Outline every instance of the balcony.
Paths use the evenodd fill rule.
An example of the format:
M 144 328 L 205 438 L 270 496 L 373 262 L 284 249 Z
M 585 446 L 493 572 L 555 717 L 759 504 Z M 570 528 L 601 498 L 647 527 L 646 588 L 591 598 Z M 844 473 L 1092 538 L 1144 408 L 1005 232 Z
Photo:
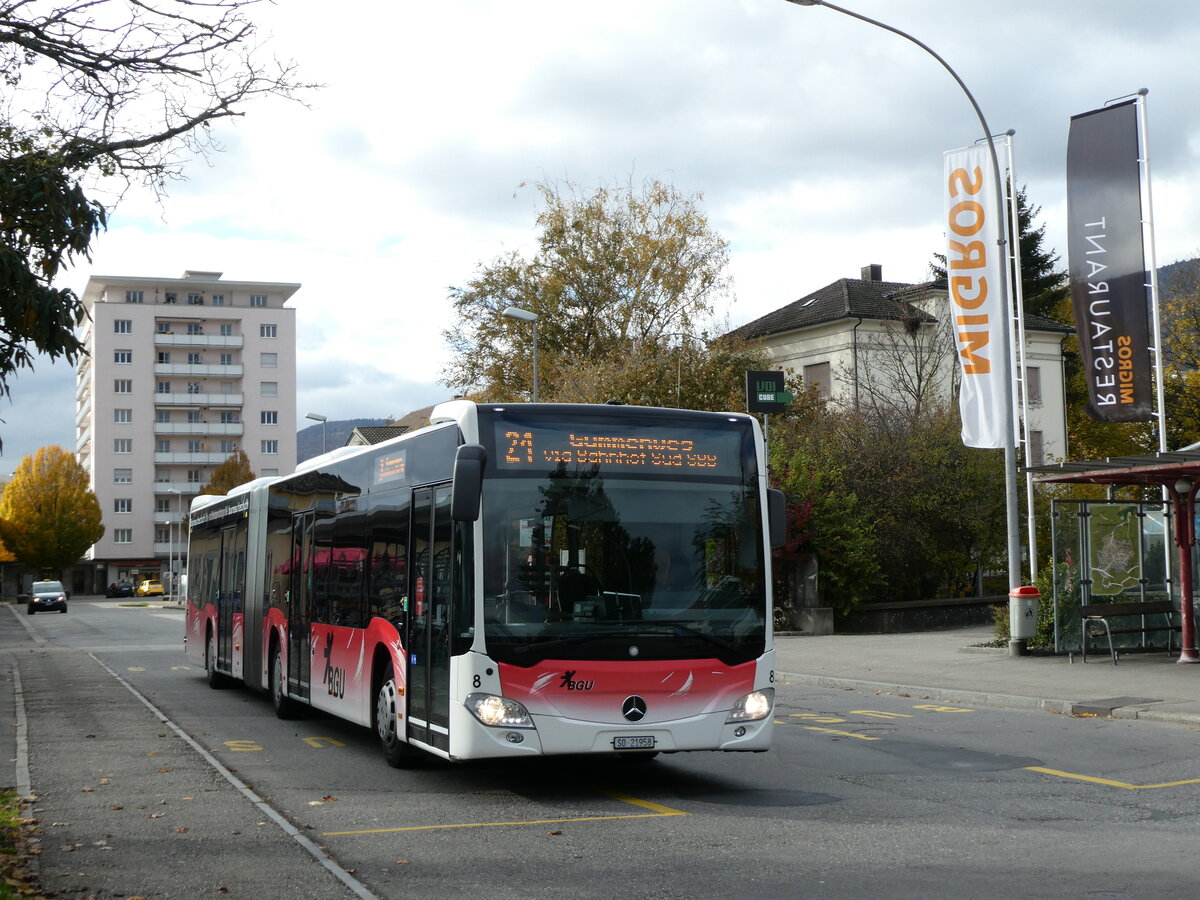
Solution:
M 155 452 L 153 461 L 157 464 L 188 466 L 193 467 L 209 465 L 218 465 L 226 461 L 230 454 L 217 452 L 171 452 L 163 453 Z
M 244 395 L 240 393 L 232 393 L 228 394 L 220 393 L 200 393 L 194 394 L 182 393 L 154 394 L 154 402 L 155 406 L 188 407 L 193 408 L 206 407 L 239 408 L 243 405 Z
M 244 434 L 244 423 L 222 423 L 190 422 L 188 423 L 154 423 L 154 431 L 155 435 L 200 435 L 223 436 L 239 436 Z
M 179 492 L 184 498 L 185 502 L 190 502 L 190 498 L 198 494 L 203 486 L 200 482 L 194 482 L 154 482 L 154 491 L 156 495 L 162 496 Z
M 168 363 L 155 363 L 154 368 L 154 374 L 160 376 L 205 377 L 225 378 L 230 379 L 243 377 L 244 368 L 241 364 L 215 365 L 205 364 Z
M 167 333 L 155 333 L 155 347 L 217 348 L 241 348 L 244 344 L 244 338 L 240 335 L 218 335 Z

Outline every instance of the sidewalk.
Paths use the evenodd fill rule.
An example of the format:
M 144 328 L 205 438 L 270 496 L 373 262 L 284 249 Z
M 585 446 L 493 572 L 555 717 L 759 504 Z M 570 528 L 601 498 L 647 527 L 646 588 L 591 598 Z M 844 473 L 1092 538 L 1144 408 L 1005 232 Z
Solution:
M 0 607 L 0 741 L 7 748 L 0 785 L 13 785 L 30 800 L 25 814 L 39 823 L 30 839 L 39 889 L 52 897 L 105 898 L 140 896 L 191 898 L 226 894 L 245 897 L 367 897 L 372 896 L 298 829 L 224 769 L 219 762 L 92 654 L 30 636 L 22 613 Z M 90 598 L 95 603 L 117 602 Z
M 994 636 L 990 625 L 960 630 L 880 635 L 776 636 L 775 663 L 777 677 L 790 682 L 911 694 L 936 701 L 1162 721 L 1200 726 L 1200 665 L 1177 664 L 1178 653 L 1163 653 L 1122 655 L 1117 666 L 1104 650 L 1083 663 L 1080 656 L 1010 656 L 1008 650 L 979 647 Z

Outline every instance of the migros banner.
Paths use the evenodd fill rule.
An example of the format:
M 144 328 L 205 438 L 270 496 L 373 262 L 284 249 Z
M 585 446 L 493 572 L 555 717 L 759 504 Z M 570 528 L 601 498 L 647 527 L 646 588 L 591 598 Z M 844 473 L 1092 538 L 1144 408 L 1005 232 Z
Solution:
M 1071 117 L 1067 154 L 1068 234 L 1069 278 L 1080 354 L 1089 387 L 1088 413 L 1097 420 L 1113 422 L 1150 421 L 1153 417 L 1149 313 L 1143 243 L 1136 100 Z
M 1001 248 L 999 240 L 1005 217 L 1005 210 L 996 208 L 997 197 L 989 151 L 985 145 L 945 152 L 946 264 L 950 313 L 962 374 L 959 404 L 964 445 L 979 448 L 1005 448 L 1005 379 L 1007 375 L 1007 349 L 1004 339 L 1006 304 L 1001 291 Z

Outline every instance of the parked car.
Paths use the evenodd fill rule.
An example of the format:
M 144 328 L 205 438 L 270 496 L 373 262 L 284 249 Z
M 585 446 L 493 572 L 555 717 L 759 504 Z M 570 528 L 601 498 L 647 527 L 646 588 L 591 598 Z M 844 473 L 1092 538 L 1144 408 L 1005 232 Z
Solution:
M 139 583 L 136 589 L 136 595 L 139 596 L 163 595 L 164 591 L 161 582 L 157 579 L 148 579 Z
M 32 615 L 39 611 L 52 611 L 56 610 L 62 613 L 66 613 L 68 608 L 68 594 L 62 583 L 58 581 L 39 581 L 33 583 L 27 606 L 27 614 Z
M 133 597 L 135 590 L 135 586 L 132 582 L 126 581 L 118 581 L 109 585 L 106 592 L 106 597 L 110 598 L 125 597 Z

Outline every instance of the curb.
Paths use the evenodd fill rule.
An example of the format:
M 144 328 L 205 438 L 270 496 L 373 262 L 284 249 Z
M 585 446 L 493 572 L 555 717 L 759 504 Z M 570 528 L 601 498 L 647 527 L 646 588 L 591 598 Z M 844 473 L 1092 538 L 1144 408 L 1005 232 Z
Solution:
M 1072 716 L 1079 714 L 1095 715 L 1091 710 L 1095 702 L 1032 697 L 1018 695 L 861 680 L 778 671 L 775 677 L 801 684 L 840 689 L 852 689 L 898 695 L 909 695 L 942 702 L 956 702 L 995 708 L 1033 710 Z M 1158 709 L 1142 703 L 1112 709 L 1105 718 L 1142 721 L 1189 726 L 1200 728 L 1200 714 Z

